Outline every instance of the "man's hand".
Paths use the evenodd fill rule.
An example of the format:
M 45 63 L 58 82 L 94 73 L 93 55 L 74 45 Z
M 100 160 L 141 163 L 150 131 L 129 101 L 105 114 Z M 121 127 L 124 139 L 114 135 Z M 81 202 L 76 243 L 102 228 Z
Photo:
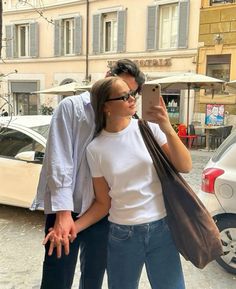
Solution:
M 75 225 L 71 215 L 71 211 L 60 211 L 56 213 L 56 218 L 55 223 L 53 228 L 49 230 L 49 232 L 42 243 L 45 244 L 49 241 L 50 241 L 50 245 L 48 253 L 48 255 L 52 255 L 54 248 L 55 247 L 56 247 L 57 253 L 57 257 L 60 258 L 61 254 L 62 246 L 64 246 L 64 250 L 66 255 L 70 254 L 69 253 L 69 246 L 71 241 L 72 243 L 75 238 L 76 238 Z

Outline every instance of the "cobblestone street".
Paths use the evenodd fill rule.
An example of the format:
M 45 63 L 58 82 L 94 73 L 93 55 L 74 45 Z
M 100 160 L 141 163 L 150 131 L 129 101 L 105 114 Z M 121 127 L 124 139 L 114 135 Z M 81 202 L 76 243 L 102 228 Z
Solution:
M 0 289 L 39 289 L 44 250 L 41 242 L 43 238 L 44 216 L 42 212 L 31 212 L 26 209 L 11 207 L 0 205 Z M 186 283 L 186 289 L 232 289 L 236 288 L 236 276 L 227 273 L 214 262 L 208 265 L 205 269 L 201 270 L 194 267 L 188 262 L 182 260 Z M 193 188 L 198 191 L 200 187 L 200 181 L 202 169 L 212 154 L 208 152 L 192 151 L 193 164 L 194 164 L 192 172 L 185 177 Z M 141 279 L 139 289 L 150 289 L 144 269 Z M 78 289 L 79 271 L 78 265 L 74 283 L 73 289 Z M 103 288 L 107 289 L 107 284 L 105 281 Z

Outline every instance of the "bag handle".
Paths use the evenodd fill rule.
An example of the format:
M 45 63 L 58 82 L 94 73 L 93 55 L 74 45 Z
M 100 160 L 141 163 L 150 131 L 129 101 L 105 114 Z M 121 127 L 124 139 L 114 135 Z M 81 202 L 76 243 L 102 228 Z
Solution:
M 148 122 L 142 119 L 139 119 L 138 122 L 139 128 L 145 144 L 150 155 L 153 161 L 154 166 L 159 177 L 161 182 L 167 181 L 171 179 L 177 179 L 186 187 L 190 190 L 193 191 L 192 189 L 186 181 L 177 170 L 164 153 L 156 140 L 150 127 L 148 124 Z

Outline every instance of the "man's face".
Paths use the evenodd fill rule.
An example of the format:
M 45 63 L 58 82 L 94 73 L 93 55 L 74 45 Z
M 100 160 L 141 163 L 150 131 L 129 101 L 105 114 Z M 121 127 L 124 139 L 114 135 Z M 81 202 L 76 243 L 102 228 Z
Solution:
M 121 79 L 122 78 L 123 81 L 126 82 L 126 83 L 129 87 L 130 90 L 135 91 L 138 89 L 138 85 L 137 82 L 136 82 L 134 77 L 127 73 L 123 73 L 118 75 Z

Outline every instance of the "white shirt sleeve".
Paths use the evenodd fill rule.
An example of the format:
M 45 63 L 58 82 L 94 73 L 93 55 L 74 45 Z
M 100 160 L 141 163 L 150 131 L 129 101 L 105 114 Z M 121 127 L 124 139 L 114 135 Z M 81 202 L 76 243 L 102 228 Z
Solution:
M 91 173 L 92 177 L 102 177 L 103 175 L 101 167 L 100 167 L 98 159 L 96 159 L 96 152 L 95 152 L 92 150 L 96 147 L 92 145 L 94 144 L 92 143 L 91 143 L 87 146 L 86 153 L 87 159 Z
M 159 145 L 162 146 L 167 143 L 167 139 L 166 136 L 160 128 L 158 124 L 150 122 L 148 122 L 148 124 L 150 127 Z

